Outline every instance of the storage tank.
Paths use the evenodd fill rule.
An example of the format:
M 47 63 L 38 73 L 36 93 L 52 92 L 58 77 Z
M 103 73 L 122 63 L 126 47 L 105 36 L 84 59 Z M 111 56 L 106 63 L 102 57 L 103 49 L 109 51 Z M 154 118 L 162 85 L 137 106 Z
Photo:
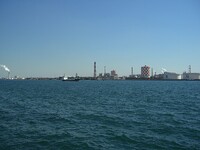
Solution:
M 164 74 L 163 78 L 167 80 L 180 80 L 181 79 L 181 75 L 176 73 L 170 72 L 164 72 Z

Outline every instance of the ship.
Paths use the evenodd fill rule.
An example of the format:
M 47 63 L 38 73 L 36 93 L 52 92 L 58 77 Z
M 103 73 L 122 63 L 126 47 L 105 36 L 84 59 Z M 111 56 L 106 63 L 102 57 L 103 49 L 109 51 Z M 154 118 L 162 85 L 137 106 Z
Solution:
M 63 76 L 62 81 L 79 81 L 81 79 L 74 77 L 67 77 Z

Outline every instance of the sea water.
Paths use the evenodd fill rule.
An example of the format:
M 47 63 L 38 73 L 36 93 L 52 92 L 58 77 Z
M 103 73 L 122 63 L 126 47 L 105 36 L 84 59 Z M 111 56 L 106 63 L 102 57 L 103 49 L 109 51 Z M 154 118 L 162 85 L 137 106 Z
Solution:
M 0 80 L 0 150 L 15 149 L 79 149 L 137 149 L 186 149 L 200 149 L 200 81 L 88 81 L 70 82 L 54 81 Z

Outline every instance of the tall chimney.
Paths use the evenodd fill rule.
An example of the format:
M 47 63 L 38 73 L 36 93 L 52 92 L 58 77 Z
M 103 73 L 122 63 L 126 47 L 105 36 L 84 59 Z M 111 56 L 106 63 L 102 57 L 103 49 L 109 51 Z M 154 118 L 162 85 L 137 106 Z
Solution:
M 133 67 L 131 67 L 131 77 L 133 77 Z
M 96 78 L 96 62 L 94 62 L 94 78 Z
M 8 79 L 10 79 L 10 72 L 8 72 Z

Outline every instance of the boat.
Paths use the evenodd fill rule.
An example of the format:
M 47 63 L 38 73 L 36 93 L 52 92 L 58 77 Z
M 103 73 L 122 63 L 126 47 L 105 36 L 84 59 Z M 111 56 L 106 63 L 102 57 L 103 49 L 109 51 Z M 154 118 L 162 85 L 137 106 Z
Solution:
M 79 81 L 80 79 L 79 78 L 71 77 L 67 77 L 63 76 L 62 81 Z

